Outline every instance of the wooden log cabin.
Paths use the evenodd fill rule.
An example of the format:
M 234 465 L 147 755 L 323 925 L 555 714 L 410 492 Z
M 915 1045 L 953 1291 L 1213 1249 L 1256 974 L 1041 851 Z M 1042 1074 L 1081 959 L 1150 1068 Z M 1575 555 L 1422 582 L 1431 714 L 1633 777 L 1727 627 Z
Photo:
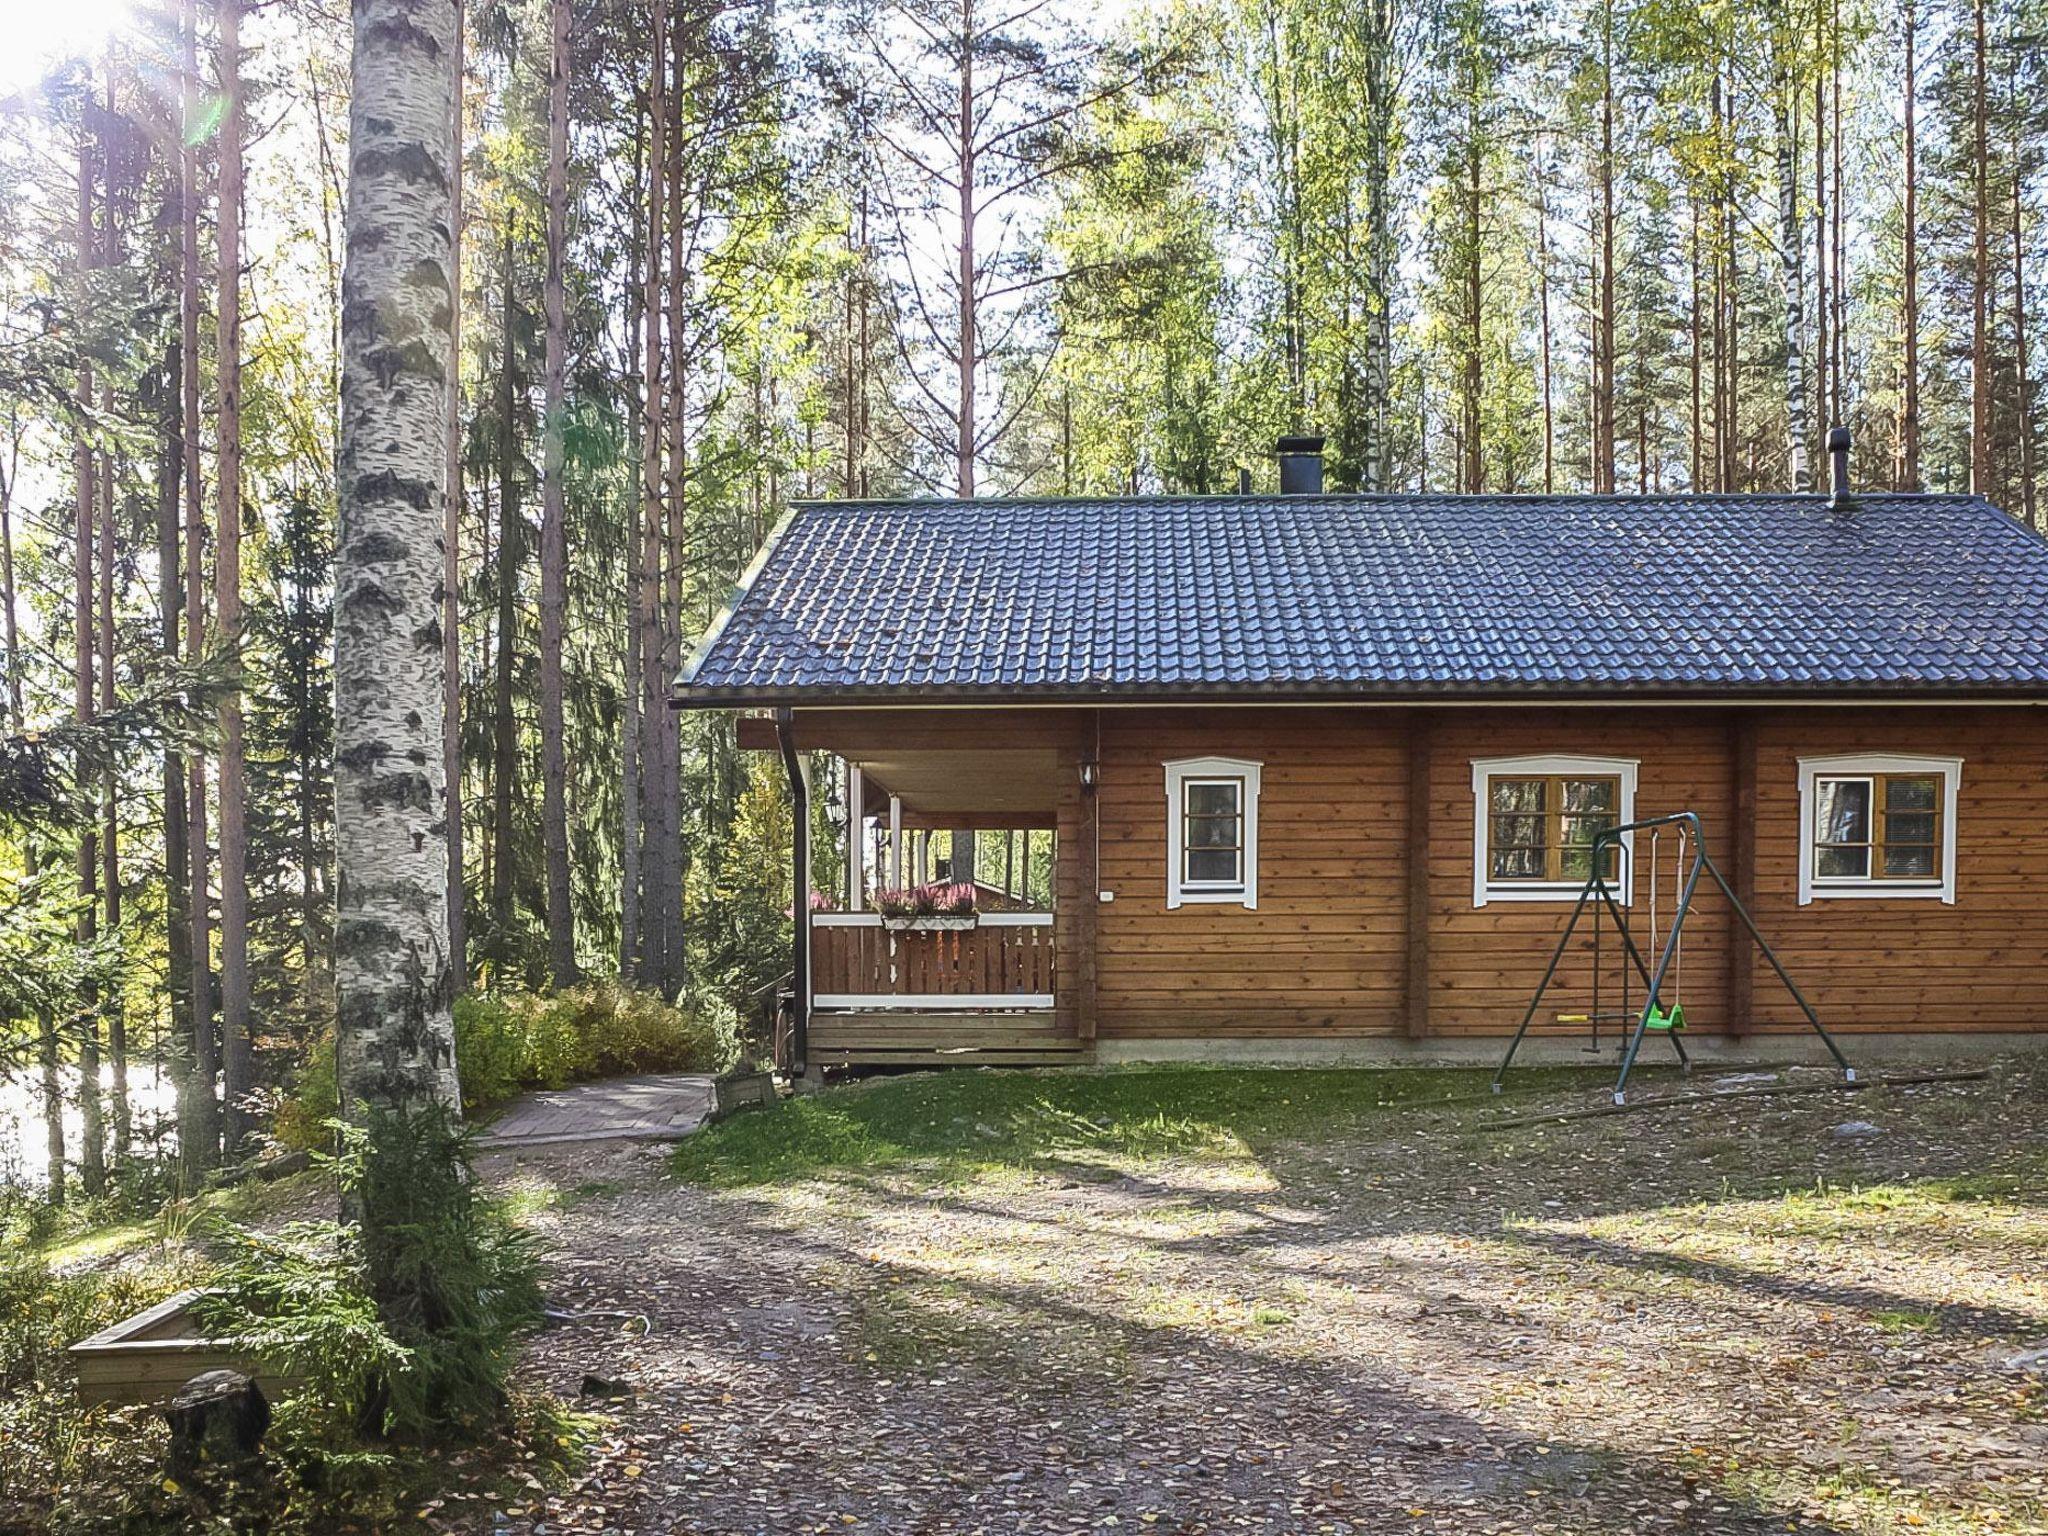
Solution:
M 793 1066 L 1005 1060 L 1492 1058 L 1520 1020 L 1587 873 L 1587 845 L 1603 826 L 1696 811 L 1713 855 L 1825 1023 L 1865 1056 L 2041 1038 L 2048 934 L 2048 543 L 1978 496 L 1851 494 L 1841 442 L 1828 493 L 1570 497 L 1324 494 L 1316 439 L 1283 440 L 1280 495 L 807 503 L 782 523 L 679 679 L 678 706 L 740 710 L 743 744 L 781 754 L 800 805 L 829 789 L 846 846 L 844 888 L 795 905 Z M 1696 1053 L 1756 1058 L 1815 1045 L 1789 997 L 1711 893 L 1688 921 L 1674 985 Z M 884 917 L 877 898 L 944 869 L 918 865 L 943 831 L 980 850 L 972 924 Z M 1557 1056 L 1583 1048 L 1596 959 L 1574 943 L 1532 1041 Z M 1613 876 L 1632 925 L 1672 899 L 1671 848 L 1636 834 Z M 1014 878 L 1020 847 L 1040 860 L 1031 883 Z

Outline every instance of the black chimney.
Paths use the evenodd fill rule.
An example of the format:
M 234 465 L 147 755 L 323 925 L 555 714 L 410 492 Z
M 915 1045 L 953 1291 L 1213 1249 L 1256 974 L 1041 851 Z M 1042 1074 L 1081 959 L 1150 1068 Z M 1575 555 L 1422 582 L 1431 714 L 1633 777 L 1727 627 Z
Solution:
M 1830 460 L 1830 505 L 1838 507 L 1845 506 L 1850 502 L 1849 461 L 1852 438 L 1848 428 L 1838 425 L 1829 429 L 1826 442 Z
M 1282 436 L 1277 443 L 1276 450 L 1279 463 L 1280 494 L 1285 495 L 1320 495 L 1324 487 L 1322 458 L 1324 438 L 1320 436 Z

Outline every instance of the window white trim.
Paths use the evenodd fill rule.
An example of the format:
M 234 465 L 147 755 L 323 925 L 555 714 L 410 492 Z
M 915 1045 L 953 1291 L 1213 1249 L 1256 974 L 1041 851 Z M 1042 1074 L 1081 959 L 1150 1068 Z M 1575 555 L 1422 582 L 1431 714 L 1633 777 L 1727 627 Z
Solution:
M 1492 902 L 1556 902 L 1574 900 L 1583 888 L 1583 882 L 1489 881 L 1487 783 L 1491 776 L 1555 776 L 1612 777 L 1619 780 L 1618 819 L 1623 824 L 1636 820 L 1635 806 L 1640 760 L 1568 754 L 1472 759 L 1474 806 L 1473 906 L 1478 909 Z M 1622 835 L 1621 872 L 1615 899 L 1626 906 L 1633 898 L 1633 833 Z
M 1963 758 L 1955 757 L 1912 756 L 1892 754 L 1847 754 L 1798 759 L 1799 824 L 1798 905 L 1807 905 L 1818 899 L 1936 899 L 1953 906 L 1956 899 L 1959 788 Z M 1818 799 L 1815 789 L 1816 779 L 1880 774 L 1941 775 L 1941 861 L 1938 877 L 1919 881 L 1870 877 L 1816 877 L 1814 873 L 1815 821 Z M 1873 805 L 1871 816 L 1883 813 Z
M 1257 909 L 1258 853 L 1258 812 L 1262 763 L 1219 757 L 1172 760 L 1164 764 L 1168 838 L 1166 905 L 1169 910 L 1191 904 L 1228 904 Z M 1242 881 L 1227 884 L 1184 881 L 1185 791 L 1189 784 L 1221 779 L 1234 780 L 1243 784 L 1242 811 L 1243 820 Z

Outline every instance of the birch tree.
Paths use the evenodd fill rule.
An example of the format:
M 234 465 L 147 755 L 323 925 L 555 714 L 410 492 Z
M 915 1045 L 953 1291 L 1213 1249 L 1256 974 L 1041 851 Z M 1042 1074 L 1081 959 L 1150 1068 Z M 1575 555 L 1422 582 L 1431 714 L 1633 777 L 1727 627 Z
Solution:
M 338 1062 L 344 1102 L 348 1107 L 459 1105 L 448 940 L 447 833 L 443 758 L 441 596 L 446 425 L 450 396 L 456 13 L 454 0 L 354 0 L 343 308 L 336 601 L 336 745 Z

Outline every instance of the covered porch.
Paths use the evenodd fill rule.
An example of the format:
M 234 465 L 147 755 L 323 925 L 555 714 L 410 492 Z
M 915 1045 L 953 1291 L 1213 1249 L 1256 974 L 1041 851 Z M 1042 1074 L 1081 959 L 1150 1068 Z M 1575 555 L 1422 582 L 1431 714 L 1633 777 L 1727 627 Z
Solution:
M 986 1064 L 1045 1065 L 1087 1060 L 1092 1046 L 1068 973 L 1074 962 L 1061 888 L 1074 884 L 1069 847 L 1083 778 L 1073 755 L 1052 742 L 1016 741 L 962 716 L 950 732 L 876 731 L 871 722 L 799 715 L 772 723 L 809 796 L 826 800 L 840 841 L 841 888 L 815 894 L 796 912 L 799 950 L 787 1066 Z

